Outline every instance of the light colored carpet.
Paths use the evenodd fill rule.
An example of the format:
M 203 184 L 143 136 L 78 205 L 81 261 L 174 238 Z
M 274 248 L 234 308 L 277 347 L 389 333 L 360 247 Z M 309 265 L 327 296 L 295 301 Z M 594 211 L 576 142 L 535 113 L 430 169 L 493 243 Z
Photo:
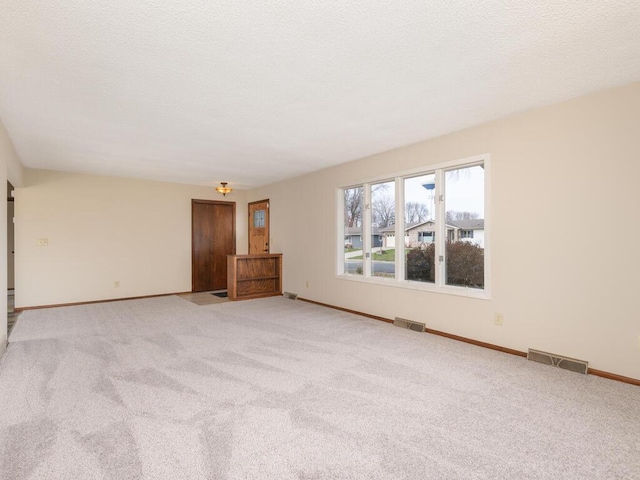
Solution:
M 174 296 L 24 312 L 11 335 L 10 345 L 0 364 L 0 478 L 10 479 L 452 479 L 640 479 L 640 388 L 554 369 L 519 358 L 305 303 L 278 298 L 200 306 Z

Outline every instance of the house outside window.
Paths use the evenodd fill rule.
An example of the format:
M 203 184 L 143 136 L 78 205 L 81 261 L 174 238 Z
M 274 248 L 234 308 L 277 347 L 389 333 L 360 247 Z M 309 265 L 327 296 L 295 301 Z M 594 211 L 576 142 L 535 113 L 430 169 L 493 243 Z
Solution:
M 431 166 L 423 171 L 418 170 L 397 173 L 390 177 L 338 189 L 340 238 L 346 238 L 346 232 L 358 231 L 362 239 L 357 251 L 343 247 L 344 241 L 340 241 L 344 253 L 338 256 L 337 274 L 341 278 L 376 283 L 393 284 L 397 286 L 481 298 L 489 298 L 487 211 L 489 155 L 479 156 Z

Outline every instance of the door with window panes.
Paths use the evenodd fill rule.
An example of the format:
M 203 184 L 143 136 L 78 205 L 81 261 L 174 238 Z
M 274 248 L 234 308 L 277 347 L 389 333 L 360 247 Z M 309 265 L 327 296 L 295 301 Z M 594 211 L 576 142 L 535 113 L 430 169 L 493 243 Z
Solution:
M 248 217 L 249 229 L 249 254 L 262 254 L 269 253 L 269 199 L 249 203 L 248 209 L 249 219 Z

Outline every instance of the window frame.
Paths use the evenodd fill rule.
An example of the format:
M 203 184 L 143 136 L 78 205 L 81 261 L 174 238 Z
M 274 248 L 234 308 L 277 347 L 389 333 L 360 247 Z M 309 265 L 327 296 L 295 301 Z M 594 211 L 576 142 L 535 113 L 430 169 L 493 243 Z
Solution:
M 336 278 L 343 280 L 360 282 L 416 290 L 488 300 L 491 296 L 491 176 L 490 155 L 487 153 L 398 172 L 368 178 L 360 182 L 336 186 L 337 236 L 338 244 L 336 250 Z M 404 245 L 405 215 L 404 182 L 406 178 L 435 173 L 436 222 L 434 232 L 435 238 L 447 239 L 445 193 L 445 175 L 447 171 L 468 167 L 484 165 L 484 288 L 480 289 L 446 284 L 445 262 L 438 262 L 438 271 L 435 283 L 406 280 L 404 252 L 404 248 L 397 248 L 399 242 Z M 387 181 L 395 181 L 395 240 L 395 278 L 376 277 L 372 275 L 371 254 L 368 258 L 366 253 L 371 251 L 370 238 L 372 232 L 371 185 Z M 344 189 L 363 186 L 362 236 L 363 240 L 363 275 L 345 274 L 344 241 L 344 209 Z M 445 255 L 445 242 L 436 242 L 436 259 Z

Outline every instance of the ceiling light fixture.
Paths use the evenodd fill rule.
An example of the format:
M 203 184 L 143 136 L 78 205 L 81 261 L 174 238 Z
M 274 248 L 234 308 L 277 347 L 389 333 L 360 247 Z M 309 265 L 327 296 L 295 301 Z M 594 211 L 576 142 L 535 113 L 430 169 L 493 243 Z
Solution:
M 233 189 L 229 187 L 227 187 L 228 182 L 221 182 L 221 186 L 220 187 L 216 187 L 216 190 L 224 196 L 226 196 L 226 194 L 232 192 Z

